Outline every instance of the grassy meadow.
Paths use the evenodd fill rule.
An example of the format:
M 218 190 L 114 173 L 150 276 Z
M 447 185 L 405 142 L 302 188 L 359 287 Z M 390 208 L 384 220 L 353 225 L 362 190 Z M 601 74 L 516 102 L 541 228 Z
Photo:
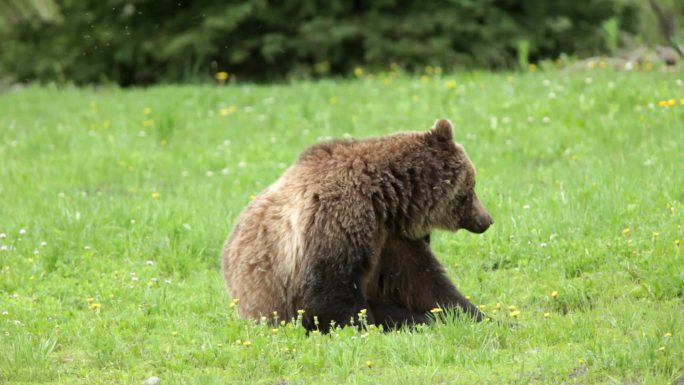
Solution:
M 0 384 L 144 384 L 156 376 L 162 384 L 684 384 L 684 207 L 684 73 L 596 69 L 508 74 L 476 73 L 415 77 L 391 73 L 340 80 L 271 85 L 229 85 L 159 86 L 147 89 L 32 87 L 0 95 Z M 476 324 L 446 316 L 432 325 L 387 333 L 344 329 L 328 335 L 307 335 L 293 323 L 276 328 L 237 318 L 218 266 L 221 246 L 241 209 L 280 174 L 307 146 L 329 137 L 367 137 L 400 131 L 428 129 L 437 117 L 449 117 L 454 123 L 456 140 L 465 146 L 478 171 L 478 194 L 496 222 L 485 234 L 435 232 L 432 245 L 458 287 L 498 322 Z

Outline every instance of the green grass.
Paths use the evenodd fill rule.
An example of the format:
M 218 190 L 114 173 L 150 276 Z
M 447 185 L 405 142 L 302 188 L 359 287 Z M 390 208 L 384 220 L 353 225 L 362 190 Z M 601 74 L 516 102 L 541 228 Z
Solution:
M 435 384 L 683 384 L 684 376 L 684 254 L 675 241 L 684 239 L 684 105 L 684 88 L 674 72 L 615 72 L 597 69 L 593 71 L 517 74 L 462 73 L 454 77 L 418 79 L 401 76 L 385 81 L 382 76 L 346 81 L 303 82 L 276 86 L 167 86 L 139 89 L 33 87 L 0 96 L 0 233 L 6 234 L 0 256 L 0 384 L 140 384 L 153 375 L 161 378 L 161 384 Z M 509 305 L 520 311 L 515 329 L 496 323 L 477 324 L 451 319 L 399 333 L 360 332 L 349 328 L 329 335 L 306 336 L 301 328 L 286 325 L 277 331 L 236 317 L 219 270 L 219 251 L 239 211 L 307 147 L 325 137 L 363 137 L 428 128 L 437 117 L 449 117 L 478 170 L 478 193 L 497 223 L 485 235 L 436 233 L 432 244 L 459 288 L 498 320 L 510 320 Z M 659 100 L 677 99 L 674 107 L 658 107 Z

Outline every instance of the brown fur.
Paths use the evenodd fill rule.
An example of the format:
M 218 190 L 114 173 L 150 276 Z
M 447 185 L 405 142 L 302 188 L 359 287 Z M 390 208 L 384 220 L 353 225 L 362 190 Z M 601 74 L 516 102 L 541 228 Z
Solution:
M 239 311 L 242 316 L 251 317 L 271 316 L 274 311 L 287 320 L 296 317 L 298 308 L 305 310 L 304 323 L 308 329 L 319 328 L 326 331 L 332 324 L 347 325 L 361 309 L 368 309 L 368 322 L 389 325 L 424 321 L 426 312 L 437 306 L 456 307 L 481 319 L 481 313 L 457 291 L 430 250 L 425 238 L 435 227 L 455 231 L 462 228 L 481 233 L 493 222 L 474 192 L 475 175 L 473 166 L 462 148 L 453 142 L 451 122 L 439 119 L 432 130 L 424 133 L 401 133 L 385 137 L 362 140 L 342 140 L 315 145 L 304 152 L 296 163 L 249 205 L 240 216 L 223 250 L 223 271 L 231 296 L 239 300 Z M 317 316 L 320 325 L 315 326 L 313 316 Z

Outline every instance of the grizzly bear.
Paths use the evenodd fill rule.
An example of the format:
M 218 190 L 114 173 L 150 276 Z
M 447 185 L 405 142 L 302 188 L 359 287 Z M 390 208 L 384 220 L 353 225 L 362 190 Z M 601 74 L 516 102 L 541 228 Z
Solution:
M 431 308 L 439 307 L 456 309 L 482 321 L 484 315 L 459 292 L 446 276 L 445 270 L 430 250 L 429 235 L 435 229 L 455 230 L 464 229 L 476 233 L 483 233 L 493 222 L 475 193 L 475 170 L 464 149 L 453 141 L 453 126 L 448 120 L 440 118 L 428 132 L 405 132 L 383 137 L 360 140 L 337 140 L 312 146 L 275 182 L 253 200 L 239 216 L 222 252 L 222 268 L 230 295 L 237 301 L 240 316 L 255 318 L 277 316 L 288 321 L 302 313 L 302 323 L 307 330 L 328 331 L 331 325 L 358 324 L 361 314 L 365 314 L 366 322 L 388 328 L 400 325 L 427 322 Z

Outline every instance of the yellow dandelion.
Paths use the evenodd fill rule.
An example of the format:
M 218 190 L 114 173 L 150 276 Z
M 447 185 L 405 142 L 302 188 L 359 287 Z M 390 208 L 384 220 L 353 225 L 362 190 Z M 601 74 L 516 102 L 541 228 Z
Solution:
M 359 311 L 359 315 L 364 316 L 367 314 L 367 309 L 363 308 L 365 309 L 362 309 Z
M 446 82 L 446 88 L 448 89 L 452 89 L 456 88 L 456 82 L 454 80 L 450 80 Z
M 632 231 L 631 230 L 629 227 L 625 227 L 627 228 L 624 228 L 622 232 L 624 233 L 622 234 L 628 234 Z
M 171 334 L 174 338 L 175 337 L 178 335 L 178 332 L 176 331 L 172 331 Z
M 370 368 L 373 366 L 373 362 L 369 360 L 367 362 L 366 360 L 366 365 L 369 369 Z
M 675 244 L 678 248 L 680 245 L 680 240 L 678 239 L 674 241 Z
M 520 315 L 520 311 L 519 310 L 516 310 L 512 311 L 508 314 L 512 317 L 516 317 Z
M 486 309 L 486 305 L 485 304 L 482 304 L 478 305 L 478 307 L 481 311 L 482 310 Z
M 652 232 L 652 237 L 655 238 L 659 236 L 659 232 L 654 232 L 656 231 Z
M 256 197 L 255 195 L 250 195 L 249 199 L 251 200 L 249 201 L 253 201 L 257 198 Z
M 149 107 L 145 107 L 143 110 L 144 115 L 150 115 L 152 113 L 152 109 Z
M 441 313 L 442 311 L 442 309 L 440 308 L 434 308 L 429 311 L 434 314 Z
M 680 100 L 680 105 L 684 106 L 684 98 L 683 98 L 681 99 Z
M 228 72 L 222 71 L 215 73 L 215 77 L 218 81 L 223 82 L 225 82 L 229 77 L 229 76 Z
M 501 309 L 502 306 L 501 303 L 496 303 L 495 308 L 497 309 Z
M 663 352 L 665 351 L 665 347 L 663 346 L 659 347 L 658 350 L 659 352 Z
M 160 197 L 160 193 L 156 191 L 151 194 L 151 195 L 153 199 L 156 199 Z
M 664 334 L 664 337 L 671 337 L 672 335 L 672 333 L 670 332 L 668 332 Z
M 467 295 L 464 297 L 468 300 L 471 300 L 471 297 Z
M 270 330 L 274 333 L 276 333 L 280 330 L 277 328 L 273 328 Z
M 667 102 L 668 106 L 675 106 L 676 102 L 675 99 L 669 99 Z
M 551 292 L 551 297 L 555 298 L 556 297 L 558 296 L 558 291 L 555 291 L 555 290 Z
M 85 300 L 88 301 L 86 302 L 90 304 L 94 302 L 94 298 L 93 297 L 89 297 Z
M 658 102 L 658 106 L 661 107 L 667 107 L 668 103 L 666 100 L 662 100 Z
M 544 318 L 548 318 L 550 315 L 550 313 L 548 312 L 546 312 L 543 314 Z
M 252 345 L 251 341 L 244 341 L 242 344 L 243 346 L 248 347 Z
M 154 120 L 150 119 L 147 119 L 143 121 L 143 126 L 146 127 L 150 127 L 154 126 Z
M 363 76 L 364 71 L 363 70 L 361 67 L 357 67 L 354 69 L 354 73 L 356 77 L 360 77 Z
M 101 304 L 97 303 L 91 303 L 90 305 L 91 309 L 95 310 L 99 310 L 101 308 Z
M 218 111 L 220 116 L 227 116 L 235 112 L 236 112 L 237 108 L 234 106 L 227 106 L 229 107 L 224 107 L 219 109 L 219 111 Z

